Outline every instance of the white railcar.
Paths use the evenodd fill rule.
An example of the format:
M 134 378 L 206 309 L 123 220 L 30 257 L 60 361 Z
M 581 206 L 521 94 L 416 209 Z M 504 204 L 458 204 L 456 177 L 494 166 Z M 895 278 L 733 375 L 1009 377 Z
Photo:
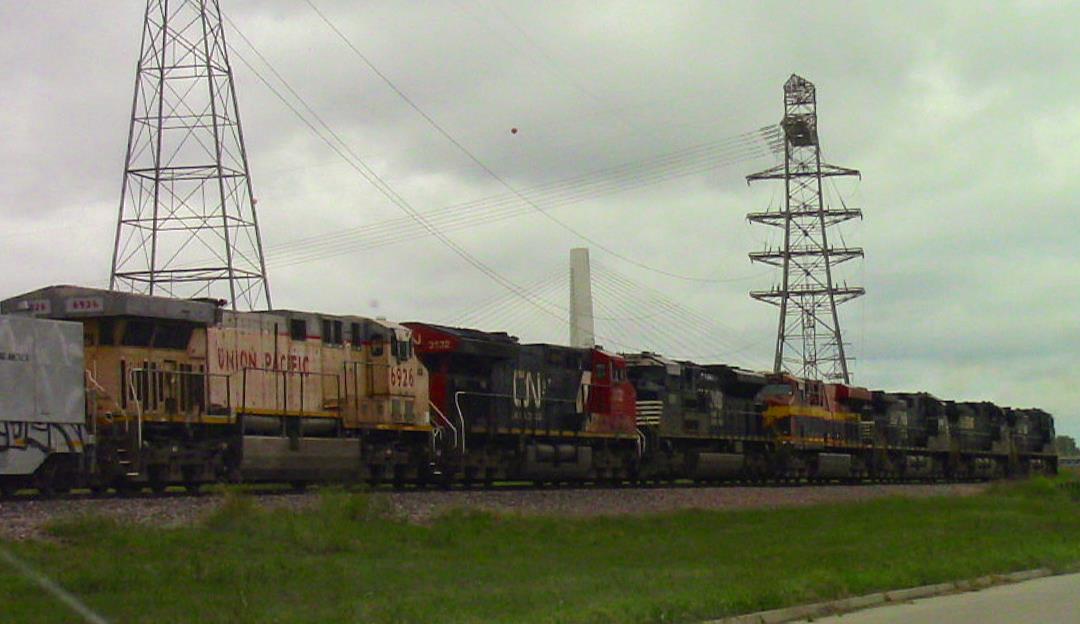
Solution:
M 0 487 L 6 494 L 20 487 L 50 488 L 59 483 L 67 483 L 82 467 L 84 449 L 93 442 L 87 428 L 85 412 L 83 329 L 81 323 L 0 314 Z

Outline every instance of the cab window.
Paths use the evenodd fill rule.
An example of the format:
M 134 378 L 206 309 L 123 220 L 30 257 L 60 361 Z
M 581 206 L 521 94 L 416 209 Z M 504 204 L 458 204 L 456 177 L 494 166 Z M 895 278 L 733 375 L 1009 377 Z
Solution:
M 167 349 L 186 349 L 190 341 L 193 329 L 190 325 L 164 323 L 158 325 L 153 339 L 153 343 L 155 347 Z
M 391 354 L 400 362 L 408 360 L 411 348 L 411 343 L 408 341 L 399 341 L 395 333 L 390 336 Z
M 116 324 L 113 318 L 104 318 L 99 321 L 98 330 L 98 344 L 105 346 L 111 346 L 115 344 L 115 330 Z
M 307 324 L 305 319 L 290 319 L 290 336 L 293 341 L 304 341 L 307 337 Z
M 323 319 L 322 324 L 322 337 L 324 344 L 335 345 L 339 345 L 343 343 L 343 337 L 342 333 L 343 325 L 342 321 L 327 319 Z
M 758 394 L 758 398 L 761 399 L 777 397 L 789 397 L 793 395 L 793 391 L 790 385 L 784 384 L 770 384 L 761 389 Z
M 131 319 L 127 321 L 122 341 L 123 346 L 142 347 L 149 347 L 154 333 L 154 324 L 148 321 Z

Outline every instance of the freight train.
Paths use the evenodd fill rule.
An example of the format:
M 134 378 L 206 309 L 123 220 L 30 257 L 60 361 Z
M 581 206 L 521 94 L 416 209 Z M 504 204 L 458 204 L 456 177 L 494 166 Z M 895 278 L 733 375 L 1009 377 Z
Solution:
M 71 286 L 51 286 L 0 302 L 0 493 L 32 488 L 45 495 L 77 488 L 123 492 L 179 486 L 195 489 L 212 482 L 352 482 L 407 484 L 483 484 L 498 481 L 619 483 L 678 480 L 792 481 L 985 479 L 1057 471 L 1052 416 L 1040 410 L 941 400 L 925 393 L 891 393 L 712 364 L 675 361 L 653 353 L 617 354 L 600 349 L 522 343 L 512 335 L 430 324 L 286 310 L 235 313 L 220 301 L 175 299 Z

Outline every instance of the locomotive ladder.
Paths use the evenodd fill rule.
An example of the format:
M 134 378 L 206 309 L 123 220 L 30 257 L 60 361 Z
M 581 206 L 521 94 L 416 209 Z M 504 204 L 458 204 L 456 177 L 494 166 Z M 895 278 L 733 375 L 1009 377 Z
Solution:
M 89 402 L 91 407 L 88 411 L 90 419 L 90 429 L 94 442 L 92 456 L 90 462 L 91 470 L 97 471 L 97 448 L 99 443 L 98 432 L 97 395 L 103 396 L 109 399 L 123 415 L 126 433 L 131 437 L 131 426 L 130 419 L 119 403 L 96 379 L 92 371 L 85 369 L 85 378 L 90 391 L 95 395 Z M 142 407 L 134 388 L 134 368 L 130 373 L 128 382 L 129 398 L 136 406 L 137 428 L 135 432 L 136 444 L 135 449 L 141 449 L 142 443 Z M 126 477 L 137 477 L 141 473 L 136 469 L 132 470 L 133 462 L 126 447 L 121 446 L 115 449 L 119 458 L 117 463 L 124 468 Z

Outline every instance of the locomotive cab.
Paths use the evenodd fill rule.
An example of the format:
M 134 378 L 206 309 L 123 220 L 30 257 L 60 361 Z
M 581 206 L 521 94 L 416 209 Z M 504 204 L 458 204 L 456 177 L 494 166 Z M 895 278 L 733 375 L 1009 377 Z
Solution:
M 591 350 L 592 371 L 591 377 L 583 386 L 583 392 L 588 394 L 587 410 L 590 415 L 590 421 L 587 430 L 595 432 L 612 433 L 621 432 L 626 434 L 635 430 L 635 405 L 636 397 L 633 385 L 628 380 L 626 359 L 597 348 Z
M 763 422 L 766 429 L 782 442 L 804 446 L 843 446 L 860 443 L 858 408 L 869 399 L 869 392 L 864 389 L 812 380 L 801 379 L 787 374 L 771 375 L 768 383 L 759 392 L 755 400 L 764 405 Z

